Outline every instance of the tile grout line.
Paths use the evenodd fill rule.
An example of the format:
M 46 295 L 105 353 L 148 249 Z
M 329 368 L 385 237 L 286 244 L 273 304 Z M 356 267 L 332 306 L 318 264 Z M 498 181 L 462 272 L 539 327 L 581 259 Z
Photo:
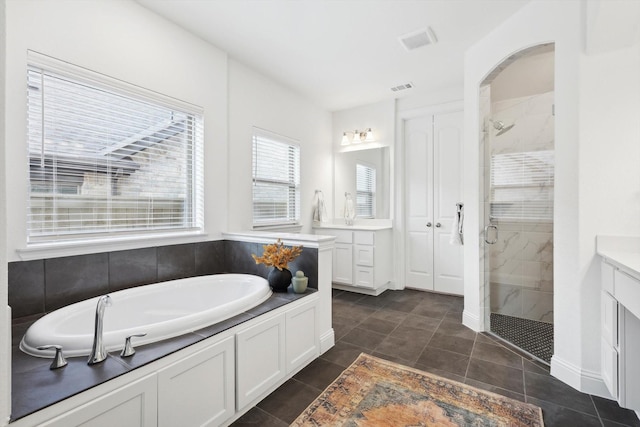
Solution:
M 589 395 L 589 398 L 591 402 L 594 407 L 596 414 L 597 417 L 603 427 L 604 427 L 604 422 L 601 416 L 600 415 L 600 411 L 599 411 L 597 406 L 596 406 L 592 395 Z
M 465 379 L 465 384 L 466 382 L 468 377 L 467 377 L 470 366 L 471 361 L 473 353 L 474 352 L 477 340 L 478 333 L 477 332 L 474 338 L 474 341 L 471 352 L 469 356 L 469 359 L 467 363 L 467 368 L 466 368 L 464 377 Z

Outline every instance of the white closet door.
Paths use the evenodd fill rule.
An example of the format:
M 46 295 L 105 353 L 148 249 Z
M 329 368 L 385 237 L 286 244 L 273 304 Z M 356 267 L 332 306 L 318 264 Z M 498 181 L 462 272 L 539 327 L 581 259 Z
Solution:
M 406 248 L 406 271 L 405 278 L 407 287 L 428 290 L 433 290 L 433 231 L 434 227 L 433 210 L 433 159 L 432 116 L 427 116 L 406 120 L 404 124 L 405 154 L 405 192 L 406 202 L 405 206 L 407 227 L 405 236 Z
M 435 115 L 433 121 L 434 149 L 434 160 L 433 164 L 434 176 L 433 182 L 434 202 L 434 217 L 435 225 L 433 229 L 434 277 L 433 289 L 439 292 L 463 295 L 463 247 L 451 245 L 449 241 L 456 212 L 456 203 L 462 201 L 462 191 L 463 117 L 463 113 L 461 111 Z

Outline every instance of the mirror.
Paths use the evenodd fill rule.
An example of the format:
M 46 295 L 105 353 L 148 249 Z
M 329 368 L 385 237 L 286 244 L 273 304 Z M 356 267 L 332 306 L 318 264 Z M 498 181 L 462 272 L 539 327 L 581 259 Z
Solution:
M 391 163 L 389 146 L 354 151 L 335 153 L 334 200 L 334 219 L 343 218 L 343 211 L 345 203 L 345 193 L 350 193 L 355 204 L 360 203 L 361 208 L 356 207 L 356 211 L 363 212 L 362 208 L 371 198 L 367 196 L 362 183 L 366 181 L 375 181 L 375 187 L 373 199 L 373 206 L 374 216 L 369 218 L 382 219 L 391 219 L 390 165 Z M 362 166 L 369 171 L 375 170 L 375 179 L 363 179 Z M 360 178 L 361 184 L 359 193 L 356 185 L 357 165 L 361 165 L 361 171 Z M 355 219 L 361 219 L 366 217 L 359 215 Z

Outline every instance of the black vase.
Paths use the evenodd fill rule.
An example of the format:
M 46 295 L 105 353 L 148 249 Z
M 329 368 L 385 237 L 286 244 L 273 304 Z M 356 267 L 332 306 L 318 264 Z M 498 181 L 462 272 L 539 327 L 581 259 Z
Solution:
M 290 284 L 291 284 L 292 276 L 291 272 L 287 269 L 278 270 L 277 268 L 273 268 L 269 273 L 267 279 L 270 286 L 274 292 L 286 292 Z

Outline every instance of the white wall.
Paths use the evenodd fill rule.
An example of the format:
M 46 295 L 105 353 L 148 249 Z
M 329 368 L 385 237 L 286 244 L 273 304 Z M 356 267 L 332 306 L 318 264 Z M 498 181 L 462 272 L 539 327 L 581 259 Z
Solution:
M 311 233 L 312 207 L 315 189 L 323 190 L 328 213 L 332 211 L 333 189 L 333 161 L 331 141 L 331 113 L 316 106 L 297 94 L 277 84 L 234 60 L 229 60 L 229 129 L 228 180 L 229 186 L 228 203 L 229 215 L 227 228 L 231 231 L 249 230 L 252 226 L 252 127 L 255 126 L 299 141 L 301 148 L 301 220 L 303 233 Z
M 365 161 L 367 156 L 376 156 L 372 153 L 380 153 L 384 156 L 376 161 L 371 157 L 370 163 L 379 164 L 383 161 L 384 167 L 378 169 L 378 179 L 384 174 L 387 178 L 377 183 L 380 190 L 377 195 L 377 218 L 393 218 L 394 212 L 392 201 L 393 197 L 393 153 L 395 142 L 395 99 L 390 99 L 357 107 L 334 112 L 332 116 L 332 144 L 336 161 L 335 168 L 334 192 L 335 198 L 334 203 L 333 218 L 339 220 L 343 217 L 344 201 L 344 193 L 349 190 L 355 198 L 355 175 L 350 180 L 344 176 L 347 169 L 348 158 L 353 160 L 353 174 L 355 174 L 355 157 Z M 375 143 L 361 143 L 357 145 L 341 146 L 342 137 L 344 132 L 351 132 L 350 137 L 355 130 L 361 131 L 371 127 L 374 134 Z M 381 147 L 391 147 L 384 151 L 378 149 Z M 377 149 L 368 153 L 369 149 Z
M 517 59 L 500 72 L 491 83 L 491 101 L 495 102 L 520 97 L 530 96 L 554 91 L 554 60 L 555 52 L 551 51 L 527 56 Z
M 581 335 L 574 332 L 581 329 L 580 307 L 572 306 L 579 294 L 578 263 L 578 228 L 575 219 L 578 215 L 577 191 L 578 151 L 578 86 L 576 77 L 579 68 L 581 7 L 578 1 L 559 2 L 534 2 L 526 6 L 495 30 L 467 51 L 465 59 L 465 112 L 464 195 L 466 212 L 465 273 L 465 304 L 464 323 L 477 330 L 485 330 L 484 312 L 489 303 L 485 298 L 484 279 L 480 274 L 480 255 L 483 224 L 479 223 L 480 218 L 478 192 L 480 174 L 478 136 L 481 124 L 478 112 L 479 102 L 479 85 L 494 67 L 514 53 L 531 46 L 548 42 L 556 42 L 555 84 L 556 88 L 556 148 L 555 257 L 563 262 L 556 262 L 554 281 L 556 285 L 556 301 L 564 301 L 572 307 L 555 307 L 556 318 L 555 329 L 555 358 L 561 358 L 573 366 L 581 366 Z M 579 386 L 579 381 L 571 381 L 572 385 Z
M 606 394 L 599 373 L 599 329 L 599 269 L 595 252 L 595 235 L 602 233 L 640 235 L 639 206 L 640 178 L 638 139 L 640 108 L 638 45 L 620 52 L 588 57 L 583 53 L 585 2 L 575 1 L 557 2 L 535 1 L 526 6 L 495 30 L 467 51 L 465 62 L 465 202 L 468 236 L 465 248 L 465 324 L 477 330 L 484 330 L 485 293 L 479 275 L 481 225 L 478 212 L 479 147 L 477 135 L 480 128 L 478 86 L 488 73 L 510 55 L 524 48 L 548 42 L 555 42 L 556 148 L 555 209 L 554 215 L 555 353 L 552 362 L 552 374 L 578 389 L 595 394 Z M 617 7 L 624 7 L 624 2 L 609 2 Z
M 11 324 L 10 310 L 8 306 L 6 235 L 6 186 L 7 176 L 0 172 L 0 324 L 3 328 L 0 332 L 0 386 L 0 422 L 0 426 L 8 423 L 10 412 L 10 400 L 11 386 L 11 377 L 10 373 L 11 363 L 11 336 L 9 330 Z M 5 158 L 5 73 L 5 64 L 6 29 L 5 10 L 6 4 L 5 0 L 0 0 L 0 164 L 4 164 Z
M 7 212 L 7 246 L 9 261 L 19 260 L 16 250 L 26 247 L 26 202 L 28 171 L 25 155 L 26 133 L 26 103 L 25 76 L 28 49 L 185 101 L 203 107 L 205 112 L 205 229 L 209 236 L 198 236 L 189 240 L 200 240 L 216 238 L 226 229 L 227 213 L 227 58 L 225 53 L 169 22 L 132 1 L 95 0 L 90 2 L 64 0 L 54 1 L 26 1 L 10 0 L 7 4 L 7 50 L 6 103 L 15 107 L 6 112 L 6 138 L 14 143 L 5 146 L 6 176 L 11 177 L 7 192 L 7 205 L 11 207 Z M 166 243 L 186 242 L 190 239 L 181 238 L 164 241 L 139 241 L 120 245 L 80 247 L 63 254 L 96 252 Z
M 396 109 L 398 112 L 414 110 L 423 108 L 427 106 L 437 106 L 439 105 L 462 100 L 464 96 L 464 88 L 461 86 L 457 87 L 450 87 L 442 88 L 437 91 L 421 91 L 417 88 L 415 93 L 409 93 L 396 100 Z

